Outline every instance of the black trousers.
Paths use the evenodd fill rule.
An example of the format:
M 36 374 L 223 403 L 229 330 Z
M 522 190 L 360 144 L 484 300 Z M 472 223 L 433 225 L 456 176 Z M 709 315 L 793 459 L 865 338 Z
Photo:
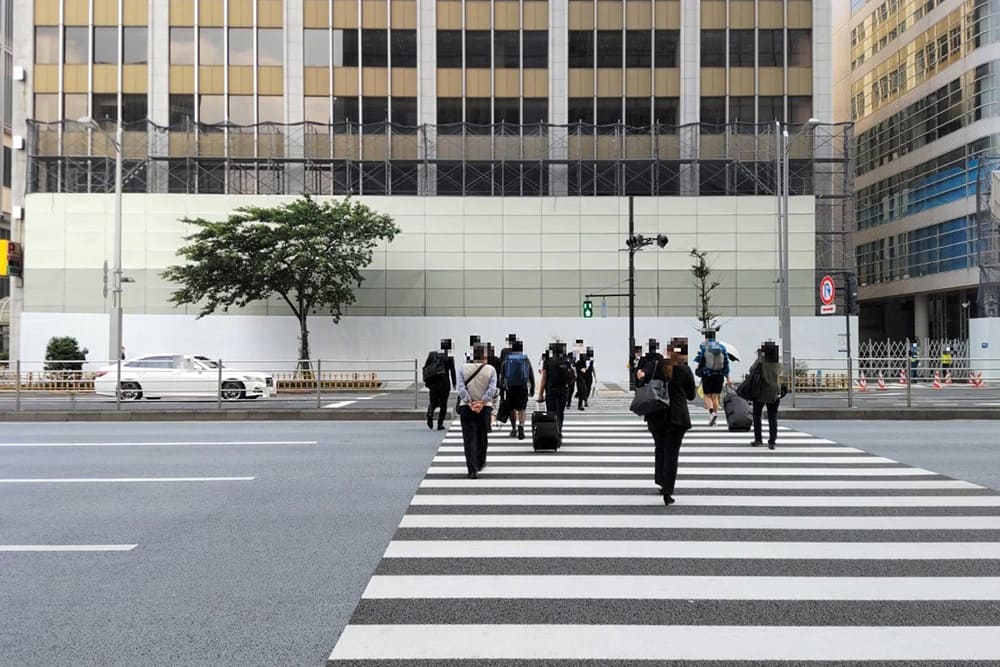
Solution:
M 776 443 L 778 424 L 777 417 L 780 400 L 766 404 L 768 424 L 769 428 L 769 443 Z M 761 402 L 753 401 L 753 416 L 754 434 L 755 442 L 762 442 L 762 415 L 765 405 Z
M 435 410 L 440 409 L 438 420 L 439 425 L 443 424 L 448 408 L 448 401 L 450 394 L 450 389 L 430 388 L 430 393 L 429 404 L 427 410 L 427 417 L 433 420 Z
M 589 376 L 582 375 L 577 378 L 576 385 L 576 396 L 578 403 L 578 408 L 582 408 L 589 398 L 590 392 L 590 383 Z
M 565 410 L 570 399 L 570 390 L 567 386 L 562 388 L 546 389 L 546 411 L 555 414 L 557 418 L 561 429 L 564 418 Z
M 654 482 L 661 487 L 664 495 L 672 496 L 675 488 L 678 469 L 679 453 L 686 430 L 673 426 L 670 422 L 668 411 L 650 415 L 647 419 L 647 427 L 654 439 L 655 448 L 654 467 Z
M 477 414 L 468 406 L 460 406 L 458 410 L 462 427 L 464 450 L 468 472 L 477 472 L 485 466 L 488 446 L 488 436 L 492 407 L 485 407 Z

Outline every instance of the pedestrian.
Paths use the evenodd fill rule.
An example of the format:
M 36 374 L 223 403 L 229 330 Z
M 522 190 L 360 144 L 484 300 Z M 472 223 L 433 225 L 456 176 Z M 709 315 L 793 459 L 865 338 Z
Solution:
M 583 339 L 576 339 L 571 356 L 574 366 L 574 371 L 576 374 L 576 381 L 570 387 L 567 395 L 566 410 L 571 408 L 574 396 L 579 396 L 580 370 L 579 362 L 585 353 L 585 348 Z
M 438 418 L 438 430 L 445 430 L 444 423 L 447 411 L 449 394 L 456 383 L 456 375 L 454 359 L 449 355 L 452 345 L 451 339 L 441 339 L 440 351 L 431 351 L 428 356 L 423 368 L 423 379 L 430 395 L 427 413 L 427 425 L 429 429 L 433 429 L 434 417 L 435 410 L 440 410 Z
M 492 343 L 486 342 L 487 352 L 487 362 L 495 371 L 498 383 L 498 397 L 501 391 L 499 382 L 502 366 L 500 357 L 497 356 L 495 349 Z M 497 418 L 496 411 L 491 411 L 491 416 L 490 420 L 489 431 L 492 431 L 496 424 Z
M 465 354 L 465 363 L 472 363 L 475 359 L 474 354 L 474 350 L 475 346 L 481 342 L 481 337 L 478 335 L 470 335 L 469 342 L 469 347 Z
M 702 387 L 705 405 L 710 415 L 709 426 L 715 426 L 721 405 L 721 395 L 724 384 L 731 385 L 729 378 L 730 368 L 728 354 L 724 346 L 715 339 L 716 333 L 713 329 L 704 329 L 705 340 L 700 346 L 695 359 L 696 367 L 695 373 L 702 379 Z
M 912 382 L 914 382 L 918 379 L 919 359 L 919 347 L 918 343 L 914 342 L 911 345 L 909 352 L 910 377 Z
M 493 401 L 497 393 L 497 377 L 495 369 L 488 363 L 488 353 L 486 344 L 479 343 L 473 347 L 473 362 L 464 364 L 462 370 L 458 375 L 457 387 L 459 396 L 459 405 L 458 409 L 462 430 L 465 456 L 469 478 L 475 479 L 486 464 L 488 440 L 488 431 Z
M 589 398 L 593 395 L 596 382 L 596 368 L 594 360 L 594 351 L 592 347 L 587 347 L 587 354 L 590 364 L 590 371 L 588 375 L 587 392 L 586 399 L 584 403 L 585 407 L 589 407 Z
M 953 359 L 952 348 L 949 346 L 945 346 L 940 357 L 941 368 L 943 373 L 951 371 L 953 364 Z
M 633 347 L 632 356 L 628 366 L 630 376 L 634 383 L 636 372 L 640 369 L 643 363 L 643 354 L 642 347 L 638 345 Z
M 572 359 L 567 353 L 565 343 L 555 342 L 550 344 L 549 353 L 543 364 L 540 375 L 538 395 L 537 401 L 545 403 L 547 412 L 555 414 L 557 418 L 561 432 L 567 400 L 567 395 L 575 380 L 575 374 Z
M 778 427 L 778 407 L 783 394 L 781 378 L 782 369 L 779 360 L 778 345 L 772 341 L 765 341 L 758 351 L 757 360 L 750 369 L 747 377 L 752 377 L 757 373 L 757 378 L 752 389 L 754 439 L 750 446 L 762 446 L 762 414 L 766 406 L 769 431 L 768 449 L 775 449 Z
M 506 392 L 505 400 L 508 404 L 511 426 L 510 437 L 516 437 L 519 441 L 524 439 L 524 427 L 526 419 L 526 411 L 529 395 L 533 394 L 535 389 L 534 371 L 528 358 L 523 351 L 523 342 L 515 340 L 512 344 L 512 349 L 507 355 L 502 369 L 501 380 Z
M 687 402 L 695 399 L 695 381 L 691 370 L 687 365 L 688 343 L 686 338 L 673 338 L 665 350 L 666 358 L 659 354 L 649 355 L 645 366 L 637 371 L 637 385 L 641 386 L 656 378 L 667 384 L 669 406 L 663 410 L 646 415 L 645 420 L 655 443 L 654 482 L 661 487 L 664 505 L 674 504 L 673 492 L 675 488 L 680 448 L 685 434 L 692 426 Z
M 583 340 L 577 340 L 577 348 L 574 353 L 574 368 L 576 375 L 575 389 L 577 402 L 579 411 L 584 411 L 586 403 L 589 397 L 592 373 L 592 363 L 590 358 L 587 353 Z

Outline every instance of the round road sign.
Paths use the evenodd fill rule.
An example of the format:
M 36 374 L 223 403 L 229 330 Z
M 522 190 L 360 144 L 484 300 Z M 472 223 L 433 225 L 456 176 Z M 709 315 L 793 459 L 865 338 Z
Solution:
M 829 305 L 833 303 L 835 298 L 835 284 L 833 278 L 828 275 L 821 278 L 819 292 L 821 303 L 824 305 Z

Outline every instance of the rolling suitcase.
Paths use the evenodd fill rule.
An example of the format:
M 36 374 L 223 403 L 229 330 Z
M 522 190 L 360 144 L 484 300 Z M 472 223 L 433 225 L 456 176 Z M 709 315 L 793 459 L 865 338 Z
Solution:
M 531 421 L 532 443 L 535 451 L 557 451 L 561 443 L 561 437 L 558 420 L 555 414 L 544 412 L 533 412 Z
M 730 390 L 725 393 L 723 401 L 723 406 L 729 431 L 750 431 L 753 426 L 753 422 L 752 407 L 750 403 L 738 396 L 735 391 Z

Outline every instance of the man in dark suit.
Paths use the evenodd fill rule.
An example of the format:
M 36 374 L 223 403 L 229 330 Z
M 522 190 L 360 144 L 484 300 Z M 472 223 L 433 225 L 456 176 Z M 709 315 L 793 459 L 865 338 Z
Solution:
M 444 421 L 448 407 L 448 400 L 451 390 L 456 384 L 456 373 L 454 359 L 449 355 L 452 345 L 451 339 L 442 339 L 441 344 L 441 351 L 430 351 L 424 366 L 424 382 L 430 393 L 429 405 L 427 411 L 427 425 L 429 429 L 433 429 L 434 413 L 436 409 L 440 410 L 438 418 L 438 430 L 445 430 Z

